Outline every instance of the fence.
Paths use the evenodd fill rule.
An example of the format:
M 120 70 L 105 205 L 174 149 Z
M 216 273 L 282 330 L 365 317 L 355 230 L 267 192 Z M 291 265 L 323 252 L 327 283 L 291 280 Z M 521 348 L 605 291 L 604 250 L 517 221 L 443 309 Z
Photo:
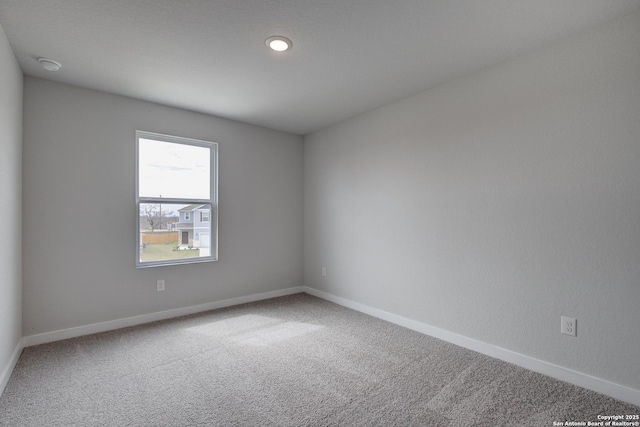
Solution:
M 148 232 L 141 232 L 141 243 L 148 244 L 161 244 L 165 243 L 178 242 L 178 231 L 156 231 L 152 232 Z

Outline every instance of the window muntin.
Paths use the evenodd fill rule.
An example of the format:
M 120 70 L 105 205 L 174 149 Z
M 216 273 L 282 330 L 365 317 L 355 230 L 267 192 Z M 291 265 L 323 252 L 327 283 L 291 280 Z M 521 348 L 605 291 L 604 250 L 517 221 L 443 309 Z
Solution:
M 217 143 L 136 131 L 136 203 L 138 210 L 136 267 L 142 267 L 212 261 L 217 259 Z M 198 218 L 207 218 L 207 221 L 198 221 Z

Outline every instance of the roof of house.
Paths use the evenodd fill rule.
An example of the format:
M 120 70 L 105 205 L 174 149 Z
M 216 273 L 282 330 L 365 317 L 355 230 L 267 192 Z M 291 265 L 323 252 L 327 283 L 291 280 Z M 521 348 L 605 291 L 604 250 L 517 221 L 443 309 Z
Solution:
M 175 224 L 175 227 L 179 229 L 186 228 L 192 229 L 194 226 L 195 225 L 191 222 L 187 223 L 183 222 L 180 222 Z
M 207 205 L 201 204 L 193 204 L 184 207 L 178 210 L 180 212 L 193 211 L 201 207 L 205 206 Z

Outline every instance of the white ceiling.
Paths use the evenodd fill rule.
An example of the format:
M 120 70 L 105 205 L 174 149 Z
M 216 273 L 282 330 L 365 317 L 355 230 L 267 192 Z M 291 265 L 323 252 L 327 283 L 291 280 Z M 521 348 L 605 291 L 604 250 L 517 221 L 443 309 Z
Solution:
M 299 134 L 307 134 L 369 110 L 485 68 L 640 9 L 639 0 L 0 0 L 0 22 L 25 74 L 211 114 Z M 265 38 L 280 34 L 293 40 L 293 50 L 277 54 L 265 48 Z M 55 73 L 44 71 L 35 60 L 42 55 L 63 63 L 63 68 Z

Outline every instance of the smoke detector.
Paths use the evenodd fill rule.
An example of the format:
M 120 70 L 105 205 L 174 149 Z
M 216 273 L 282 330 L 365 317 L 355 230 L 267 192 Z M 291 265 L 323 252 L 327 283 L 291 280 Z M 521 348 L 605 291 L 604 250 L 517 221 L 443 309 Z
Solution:
M 58 71 L 62 66 L 59 62 L 46 58 L 41 57 L 37 59 L 40 64 L 45 70 L 50 71 Z

